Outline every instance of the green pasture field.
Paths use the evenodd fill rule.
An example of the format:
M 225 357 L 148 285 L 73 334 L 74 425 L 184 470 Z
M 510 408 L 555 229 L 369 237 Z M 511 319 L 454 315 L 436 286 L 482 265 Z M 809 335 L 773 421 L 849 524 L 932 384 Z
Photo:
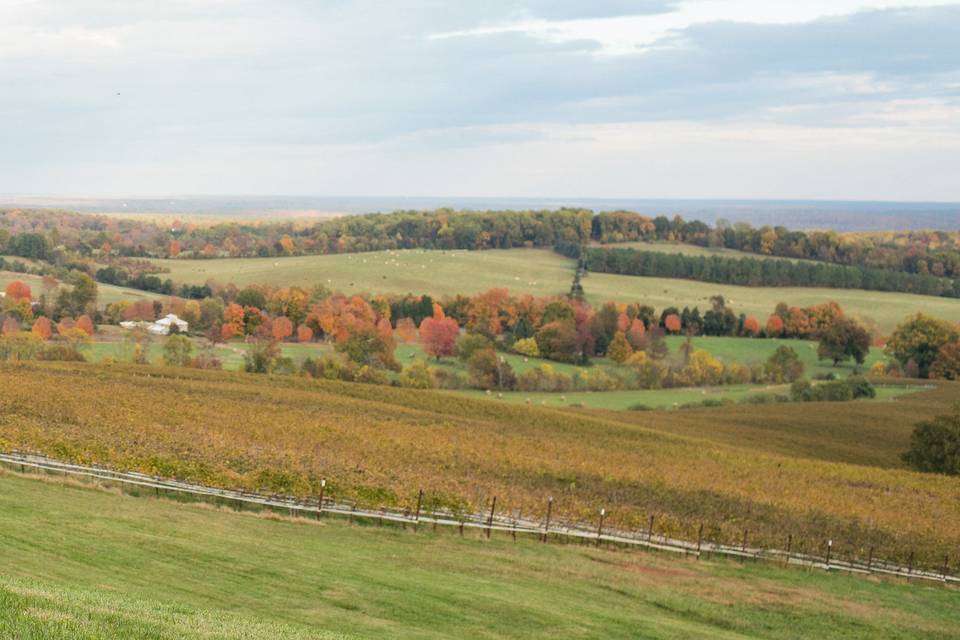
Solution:
M 720 400 L 736 402 L 744 400 L 752 395 L 765 394 L 789 395 L 789 385 L 770 386 L 754 385 L 727 385 L 727 386 L 647 390 L 555 393 L 549 392 L 523 392 L 489 393 L 474 390 L 459 392 L 472 396 L 500 399 L 517 404 L 530 404 L 555 408 L 582 407 L 620 411 L 641 407 L 652 409 L 667 409 L 708 400 Z M 877 398 L 871 401 L 887 401 L 919 390 L 912 387 L 892 385 L 884 385 L 877 388 Z
M 482 251 L 440 251 L 406 250 L 278 258 L 251 258 L 200 260 L 180 259 L 152 260 L 169 271 L 168 277 L 179 283 L 202 284 L 210 280 L 242 286 L 250 284 L 268 284 L 281 287 L 294 286 L 308 287 L 319 284 L 344 293 L 371 293 L 452 295 L 477 293 L 501 286 L 515 292 L 546 296 L 563 294 L 569 291 L 574 272 L 574 262 L 548 249 L 514 249 Z
M 957 637 L 956 616 L 960 592 L 945 587 L 782 568 L 764 563 L 743 564 L 721 559 L 685 559 L 645 552 L 596 549 L 590 546 L 548 544 L 495 534 L 490 541 L 469 530 L 464 539 L 452 532 L 379 527 L 328 519 L 320 523 L 236 513 L 207 506 L 125 496 L 80 485 L 3 473 L 0 477 L 0 553 L 4 559 L 0 583 L 0 633 L 1 637 L 61 640 L 80 638 L 224 639 L 327 638 L 653 638 L 944 638 Z
M 633 248 L 638 250 L 671 254 L 680 254 L 685 256 L 702 257 L 750 258 L 772 260 L 787 260 L 797 262 L 799 259 L 759 254 L 721 247 L 704 247 L 696 245 L 674 242 L 658 242 L 636 241 L 637 242 L 613 243 L 605 244 L 595 243 L 590 246 L 606 248 Z

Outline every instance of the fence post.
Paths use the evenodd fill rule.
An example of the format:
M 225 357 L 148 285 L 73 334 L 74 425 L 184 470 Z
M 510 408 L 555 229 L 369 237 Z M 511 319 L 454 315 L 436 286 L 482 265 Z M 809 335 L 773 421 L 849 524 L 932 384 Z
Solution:
M 496 496 L 494 496 L 492 500 L 490 513 L 488 519 L 486 531 L 486 536 L 488 540 L 491 535 L 491 530 L 495 511 L 496 503 Z
M 698 535 L 697 548 L 697 557 L 699 560 L 701 553 L 701 549 L 703 536 L 703 532 L 704 526 L 702 522 L 699 527 Z
M 788 566 L 790 562 L 792 547 L 792 533 L 788 535 L 785 566 Z
M 647 535 L 647 543 L 651 542 L 654 524 L 655 515 L 651 515 L 650 517 Z
M 832 539 L 827 541 L 826 565 L 826 568 L 829 572 L 830 566 L 832 546 Z
M 948 559 L 949 561 L 948 555 L 945 555 L 942 570 L 942 576 L 945 583 L 947 579 L 948 565 Z
M 874 546 L 870 546 L 868 554 L 867 569 L 868 574 L 872 572 L 872 565 L 874 553 Z
M 542 542 L 545 543 L 547 542 L 549 530 L 552 508 L 553 501 L 553 497 L 551 495 L 548 499 L 547 507 L 545 524 L 543 533 L 542 538 Z
M 908 575 L 913 573 L 912 572 L 914 561 L 914 557 L 915 553 L 912 549 L 908 560 Z
M 465 536 L 464 535 L 464 522 L 461 518 L 459 525 L 459 532 L 461 537 Z
M 418 495 L 418 499 L 416 508 L 414 529 L 415 533 L 417 531 L 420 515 L 423 497 L 424 493 L 422 489 L 420 489 Z
M 599 523 L 597 532 L 596 545 L 598 548 L 600 545 L 603 525 L 605 514 L 605 508 L 601 508 L 600 513 Z
M 323 512 L 323 508 L 324 496 L 325 492 L 326 480 L 322 478 L 320 486 L 320 493 L 318 503 L 318 519 Z

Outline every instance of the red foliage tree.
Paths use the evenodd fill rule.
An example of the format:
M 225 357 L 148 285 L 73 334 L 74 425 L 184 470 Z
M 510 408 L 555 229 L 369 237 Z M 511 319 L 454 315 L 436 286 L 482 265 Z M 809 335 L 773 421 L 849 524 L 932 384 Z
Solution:
M 5 290 L 6 297 L 15 302 L 27 301 L 28 302 L 32 300 L 32 291 L 28 285 L 20 281 L 13 281 L 8 284 Z
M 439 358 L 454 355 L 456 341 L 459 335 L 459 327 L 455 319 L 449 318 L 438 319 L 430 318 L 425 318 L 420 325 L 420 333 L 424 350 L 427 354 Z
M 747 317 L 744 321 L 743 326 L 743 332 L 749 335 L 755 336 L 759 333 L 760 329 L 759 322 L 753 317 Z
M 766 324 L 766 333 L 770 336 L 781 336 L 784 330 L 784 323 L 782 319 L 779 315 L 773 314 L 768 320 Z

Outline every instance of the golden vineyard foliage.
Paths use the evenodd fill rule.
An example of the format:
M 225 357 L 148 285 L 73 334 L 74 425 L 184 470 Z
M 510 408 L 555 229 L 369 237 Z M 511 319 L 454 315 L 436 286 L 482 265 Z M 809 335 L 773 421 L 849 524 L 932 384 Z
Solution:
M 223 372 L 49 363 L 12 363 L 0 365 L 0 449 L 34 451 L 72 461 L 98 464 L 231 487 L 316 497 L 321 478 L 327 479 L 328 495 L 353 498 L 368 506 L 412 506 L 421 487 L 429 505 L 482 511 L 496 495 L 499 512 L 541 517 L 548 496 L 555 496 L 554 518 L 592 522 L 601 507 L 607 509 L 609 527 L 646 530 L 650 514 L 656 515 L 655 531 L 694 539 L 701 521 L 709 540 L 739 542 L 747 529 L 750 543 L 782 547 L 788 534 L 794 535 L 794 549 L 816 553 L 829 537 L 837 553 L 863 555 L 874 545 L 878 556 L 903 560 L 915 549 L 917 560 L 935 566 L 960 546 L 960 484 L 955 479 L 863 464 L 819 460 L 812 449 L 795 458 L 775 451 L 788 448 L 781 439 L 768 449 L 730 435 L 731 421 L 712 440 L 706 425 L 727 415 L 728 407 L 702 411 L 636 414 L 626 421 L 601 412 L 578 413 L 465 398 L 446 393 L 284 377 L 276 378 Z M 855 403 L 850 425 L 835 404 L 806 403 L 802 408 L 807 419 L 821 411 L 840 434 L 846 427 L 864 430 L 865 410 L 881 422 L 893 403 Z M 947 405 L 958 387 L 943 385 L 911 396 L 925 412 Z M 770 428 L 789 404 L 748 407 L 756 428 Z M 832 441 L 822 437 L 820 447 L 830 452 Z M 908 436 L 910 423 L 900 424 Z

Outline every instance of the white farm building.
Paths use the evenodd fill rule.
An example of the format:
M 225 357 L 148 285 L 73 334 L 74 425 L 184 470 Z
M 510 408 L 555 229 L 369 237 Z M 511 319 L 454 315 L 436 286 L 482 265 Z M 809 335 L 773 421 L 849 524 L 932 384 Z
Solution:
M 152 323 L 133 321 L 120 322 L 120 326 L 127 329 L 133 329 L 139 327 L 145 327 L 150 334 L 165 336 L 171 334 L 171 328 L 175 326 L 178 333 L 186 333 L 189 328 L 188 322 L 181 319 L 174 314 L 169 314 L 162 318 Z

